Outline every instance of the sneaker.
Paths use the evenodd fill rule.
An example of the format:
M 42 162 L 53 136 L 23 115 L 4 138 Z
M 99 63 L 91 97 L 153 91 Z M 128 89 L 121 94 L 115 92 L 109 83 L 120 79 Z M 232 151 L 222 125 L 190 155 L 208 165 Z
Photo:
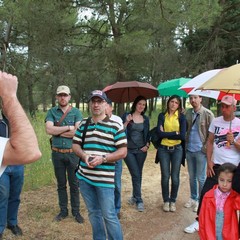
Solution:
M 137 203 L 137 209 L 139 212 L 143 212 L 144 210 L 144 206 L 143 202 L 139 202 L 141 203 Z
M 131 205 L 135 205 L 136 203 L 136 198 L 132 197 L 128 199 L 128 204 Z
M 184 207 L 189 208 L 193 207 L 195 205 L 196 201 L 190 198 L 187 203 L 185 203 Z
M 170 210 L 171 212 L 175 212 L 176 210 L 176 204 L 172 202 L 170 204 Z
M 58 222 L 64 219 L 69 215 L 67 214 L 65 214 L 61 212 L 54 218 L 53 222 L 54 221 Z
M 80 213 L 78 213 L 74 216 L 76 221 L 81 224 L 85 221 L 84 220 Z
M 21 228 L 17 225 L 10 225 L 12 226 L 8 225 L 7 228 L 11 230 L 12 233 L 16 236 L 22 236 L 23 234 Z
M 117 213 L 117 216 L 120 221 L 121 215 L 120 213 L 119 213 Z
M 163 211 L 168 212 L 170 211 L 169 204 L 169 202 L 164 202 L 163 207 Z
M 197 212 L 198 210 L 199 202 L 195 201 L 194 207 L 193 208 L 193 212 Z
M 189 233 L 190 233 L 190 234 L 195 232 L 198 231 L 199 231 L 199 225 L 198 221 L 196 221 L 189 226 L 184 229 L 184 232 Z

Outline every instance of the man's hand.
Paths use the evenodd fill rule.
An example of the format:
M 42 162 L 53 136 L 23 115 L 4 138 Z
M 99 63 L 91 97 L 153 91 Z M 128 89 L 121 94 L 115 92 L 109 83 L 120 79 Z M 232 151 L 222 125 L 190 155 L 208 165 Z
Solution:
M 18 85 L 18 81 L 17 77 L 12 75 L 5 72 L 1 72 L 0 70 L 0 98 L 1 96 L 3 100 L 4 99 L 9 98 L 16 97 L 16 94 Z
M 210 160 L 207 164 L 207 177 L 212 177 L 216 174 L 215 173 L 213 169 L 214 163 L 211 161 Z
M 233 143 L 234 141 L 234 135 L 231 131 L 227 133 L 226 139 L 229 143 Z

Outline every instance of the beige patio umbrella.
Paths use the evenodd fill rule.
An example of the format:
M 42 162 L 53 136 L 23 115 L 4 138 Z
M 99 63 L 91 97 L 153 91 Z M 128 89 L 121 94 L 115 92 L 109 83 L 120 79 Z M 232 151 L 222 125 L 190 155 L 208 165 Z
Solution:
M 219 90 L 226 93 L 239 94 L 240 92 L 240 64 L 236 64 L 232 66 L 227 68 L 222 69 L 222 70 L 199 87 L 198 89 L 203 90 Z
M 203 84 L 197 89 L 201 90 L 219 90 L 226 93 L 233 94 L 239 94 L 240 92 L 240 64 L 236 64 L 232 66 L 224 69 L 223 69 L 218 73 Z M 231 131 L 232 120 L 230 123 L 229 130 Z

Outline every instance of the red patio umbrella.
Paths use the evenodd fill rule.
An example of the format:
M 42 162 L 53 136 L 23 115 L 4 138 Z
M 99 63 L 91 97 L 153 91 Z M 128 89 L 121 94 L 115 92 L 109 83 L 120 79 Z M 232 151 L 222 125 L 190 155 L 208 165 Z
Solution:
M 137 96 L 143 96 L 147 99 L 153 98 L 158 96 L 158 91 L 155 87 L 148 83 L 141 82 L 135 81 L 127 81 L 123 82 L 117 82 L 104 88 L 103 90 L 106 94 L 108 98 L 110 98 L 113 102 L 120 103 L 133 102 Z

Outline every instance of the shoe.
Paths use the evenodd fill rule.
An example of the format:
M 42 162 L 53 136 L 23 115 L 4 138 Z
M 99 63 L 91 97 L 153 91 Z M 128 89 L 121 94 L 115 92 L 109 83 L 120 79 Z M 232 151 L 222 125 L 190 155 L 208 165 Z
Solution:
M 3 233 L 0 233 L 0 240 L 3 240 Z
M 128 199 L 128 204 L 131 205 L 135 205 L 136 203 L 136 198 L 132 197 Z
M 139 202 L 141 203 L 137 203 L 137 209 L 139 212 L 143 212 L 144 210 L 144 206 L 143 202 Z
M 196 201 L 190 198 L 187 203 L 185 203 L 184 207 L 189 208 L 193 207 L 195 205 Z
M 169 202 L 164 202 L 163 207 L 163 211 L 167 212 L 171 211 L 170 210 Z
M 198 231 L 199 231 L 199 225 L 198 221 L 196 221 L 189 226 L 184 229 L 184 232 L 189 233 L 190 233 L 190 234 L 195 232 Z
M 175 212 L 176 210 L 176 204 L 172 202 L 170 204 L 170 210 L 171 212 Z
M 198 210 L 199 202 L 195 201 L 194 207 L 193 208 L 193 212 L 197 212 Z
M 54 218 L 53 222 L 54 221 L 58 222 L 64 219 L 69 215 L 61 212 Z
M 120 213 L 117 213 L 117 214 L 118 219 L 122 218 L 121 217 Z
M 82 217 L 80 213 L 78 213 L 75 215 L 75 219 L 78 223 L 82 224 L 84 222 L 84 218 Z
M 11 225 L 13 226 L 8 225 L 7 227 L 10 231 L 11 230 L 12 233 L 16 236 L 22 236 L 23 234 L 21 228 L 17 225 Z

